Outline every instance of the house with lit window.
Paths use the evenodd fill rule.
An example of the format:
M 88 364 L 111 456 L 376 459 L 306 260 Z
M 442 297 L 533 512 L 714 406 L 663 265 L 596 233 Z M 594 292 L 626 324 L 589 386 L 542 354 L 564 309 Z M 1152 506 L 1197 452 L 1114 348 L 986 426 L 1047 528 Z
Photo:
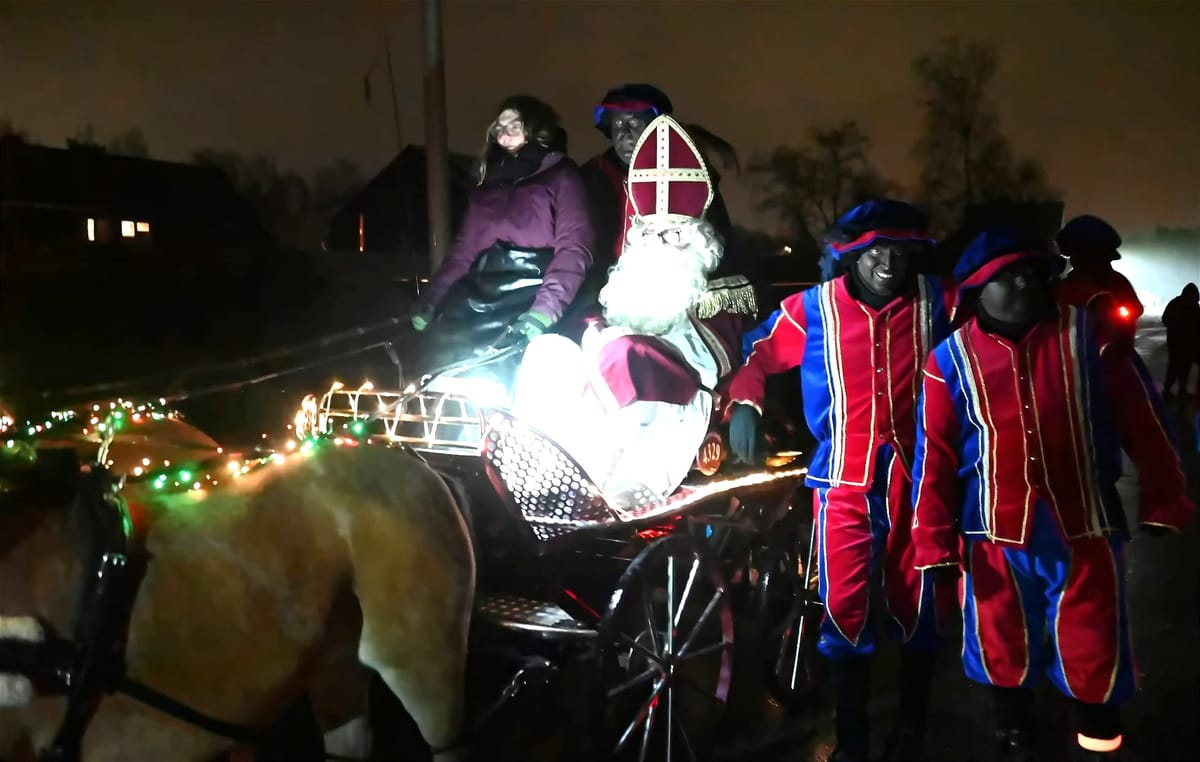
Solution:
M 156 253 L 267 246 L 272 241 L 252 210 L 219 169 L 110 154 L 98 147 L 55 148 L 28 143 L 10 136 L 0 140 L 0 272 L 10 273 L 73 270 L 72 263 L 109 253 L 123 260 L 122 252 Z

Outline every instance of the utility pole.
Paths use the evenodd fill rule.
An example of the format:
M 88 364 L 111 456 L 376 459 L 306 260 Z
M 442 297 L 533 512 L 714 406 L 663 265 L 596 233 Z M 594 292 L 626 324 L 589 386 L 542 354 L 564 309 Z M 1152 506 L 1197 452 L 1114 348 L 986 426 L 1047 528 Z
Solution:
M 448 250 L 450 231 L 449 196 L 449 168 L 446 129 L 444 59 L 443 55 L 440 0 L 422 0 L 422 11 L 424 34 L 424 86 L 426 182 L 431 274 L 437 270 Z

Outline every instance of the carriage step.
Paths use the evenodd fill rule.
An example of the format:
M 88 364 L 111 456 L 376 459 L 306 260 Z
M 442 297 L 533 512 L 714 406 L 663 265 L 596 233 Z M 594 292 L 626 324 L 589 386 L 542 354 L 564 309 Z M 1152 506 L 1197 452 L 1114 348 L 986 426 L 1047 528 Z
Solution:
M 597 635 L 596 630 L 576 619 L 557 604 L 509 595 L 482 596 L 477 609 L 478 613 L 504 628 L 535 633 L 548 637 L 564 637 L 591 638 Z

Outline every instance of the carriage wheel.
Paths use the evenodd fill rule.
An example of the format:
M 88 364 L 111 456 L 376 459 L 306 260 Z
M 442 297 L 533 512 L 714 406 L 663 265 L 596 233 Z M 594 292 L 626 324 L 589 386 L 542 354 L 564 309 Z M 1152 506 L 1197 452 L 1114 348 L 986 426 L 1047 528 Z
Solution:
M 593 733 L 601 751 L 622 759 L 696 760 L 710 747 L 727 700 L 732 676 L 733 620 L 726 581 L 705 545 L 681 533 L 658 539 L 635 557 L 618 582 L 599 626 L 596 679 L 591 696 Z
M 791 710 L 803 705 L 821 684 L 820 666 L 824 663 L 817 657 L 816 646 L 818 631 L 823 609 L 817 590 L 816 570 L 809 561 L 815 557 L 815 537 L 812 524 L 788 517 L 778 529 L 778 536 L 786 540 L 768 552 L 760 574 L 759 597 L 763 638 L 762 665 L 768 690 L 779 703 Z

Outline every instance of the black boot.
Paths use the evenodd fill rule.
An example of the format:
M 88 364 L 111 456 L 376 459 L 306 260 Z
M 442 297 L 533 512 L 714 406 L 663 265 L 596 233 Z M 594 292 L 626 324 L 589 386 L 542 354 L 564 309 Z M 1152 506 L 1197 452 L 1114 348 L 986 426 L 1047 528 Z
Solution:
M 897 711 L 896 724 L 889 737 L 883 758 L 887 762 L 918 762 L 924 758 L 924 743 L 927 715 L 936 660 L 936 653 L 918 652 L 907 650 L 902 651 L 901 664 L 900 703 Z
M 1097 704 L 1090 704 L 1073 700 L 1075 712 L 1079 746 L 1074 758 L 1082 762 L 1122 762 L 1121 741 L 1122 733 L 1120 707 Z M 1086 748 L 1083 743 L 1085 738 L 1091 740 L 1090 745 L 1110 746 L 1114 742 L 1106 742 L 1106 739 L 1115 739 L 1115 747 L 1103 752 Z
M 867 708 L 870 682 L 870 662 L 868 657 L 852 656 L 831 661 L 831 680 L 835 696 L 835 723 L 837 746 L 829 762 L 866 762 L 869 746 L 869 724 Z
M 1032 691 L 1022 688 L 1008 688 L 992 687 L 997 729 L 996 734 L 998 758 L 1002 762 L 1036 762 L 1031 734 L 1031 723 Z

